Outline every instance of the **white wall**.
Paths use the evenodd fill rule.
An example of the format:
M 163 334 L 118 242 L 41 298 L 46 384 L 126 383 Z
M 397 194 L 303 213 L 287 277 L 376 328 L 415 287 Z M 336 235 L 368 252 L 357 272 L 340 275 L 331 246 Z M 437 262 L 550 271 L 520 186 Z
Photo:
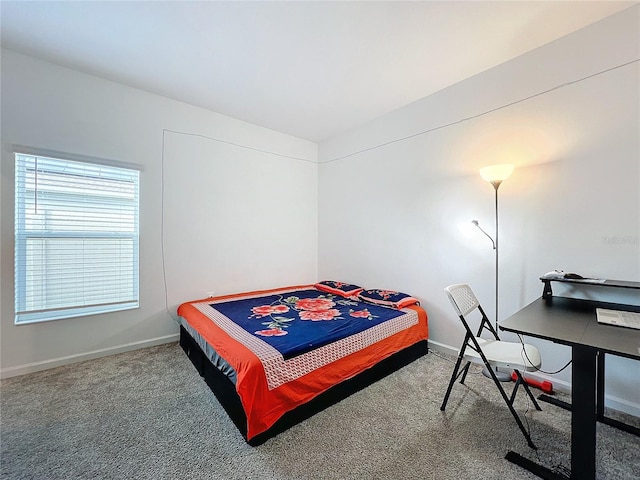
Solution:
M 640 66 L 640 7 L 636 6 L 389 114 L 355 130 L 319 144 L 319 277 L 342 279 L 367 287 L 400 289 L 419 297 L 428 312 L 432 346 L 457 349 L 463 339 L 462 329 L 442 289 L 450 283 L 470 283 L 491 317 L 494 313 L 494 255 L 490 241 L 469 223 L 475 218 L 491 233 L 494 227 L 494 189 L 477 174 L 480 167 L 498 163 L 515 163 L 516 171 L 500 188 L 500 318 L 504 318 L 536 299 L 543 289 L 538 276 L 557 268 L 597 277 L 640 281 Z M 640 415 L 640 369 L 637 362 L 613 357 L 607 360 L 608 404 Z M 542 350 L 545 370 L 557 370 L 570 359 L 570 349 L 530 338 Z M 558 388 L 569 386 L 571 369 L 550 378 Z M 640 302 L 636 291 L 630 301 Z
M 429 314 L 431 345 L 457 349 L 463 335 L 442 288 L 460 280 L 471 284 L 491 315 L 493 311 L 493 252 L 487 239 L 468 225 L 474 217 L 490 230 L 493 220 L 493 188 L 477 175 L 480 166 L 508 161 L 518 166 L 512 177 L 501 187 L 501 319 L 540 296 L 539 275 L 554 268 L 617 279 L 640 280 L 640 180 L 638 62 L 574 83 L 569 83 L 639 58 L 638 6 L 467 80 L 320 145 L 297 139 L 191 106 L 2 50 L 2 149 L 0 211 L 1 267 L 0 283 L 1 375 L 13 375 L 175 338 L 177 327 L 169 314 L 180 301 L 200 297 L 212 289 L 218 293 L 335 278 L 373 287 L 400 289 L 420 297 Z M 141 307 L 134 311 L 22 326 L 13 325 L 13 161 L 10 148 L 15 144 L 141 164 Z M 608 359 L 607 384 L 610 404 L 640 414 L 640 370 L 633 361 Z M 568 349 L 532 339 L 542 350 L 546 369 L 556 369 L 569 359 Z M 570 378 L 567 372 L 552 378 L 555 385 L 567 386 Z M 163 218 L 167 295 L 163 279 L 162 232 Z M 283 195 L 271 195 L 282 187 L 288 188 Z M 162 173 L 164 159 L 164 216 Z
M 317 273 L 317 145 L 188 105 L 3 50 L 1 69 L 2 102 L 1 229 L 1 358 L 1 376 L 14 375 L 106 354 L 175 339 L 178 328 L 165 307 L 173 314 L 177 303 L 205 296 L 210 289 L 219 293 L 316 281 Z M 140 249 L 140 308 L 132 311 L 18 326 L 14 325 L 13 292 L 13 145 L 21 145 L 136 164 L 141 166 Z M 164 191 L 164 262 L 166 266 L 167 294 L 165 298 L 162 249 L 163 187 Z M 199 136 L 167 132 L 163 129 Z M 162 159 L 165 167 L 162 185 Z

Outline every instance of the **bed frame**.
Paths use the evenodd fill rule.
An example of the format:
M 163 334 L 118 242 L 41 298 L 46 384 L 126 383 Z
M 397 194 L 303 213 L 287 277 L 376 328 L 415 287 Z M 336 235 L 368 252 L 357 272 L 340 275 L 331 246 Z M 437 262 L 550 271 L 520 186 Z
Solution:
M 234 385 L 227 376 L 213 365 L 196 342 L 181 325 L 180 330 L 180 345 L 199 373 L 203 378 L 242 435 L 249 445 L 256 446 L 334 404 L 405 366 L 428 353 L 427 340 L 422 340 L 394 354 L 368 369 L 320 394 L 310 401 L 286 413 L 268 430 L 247 441 L 247 419 Z

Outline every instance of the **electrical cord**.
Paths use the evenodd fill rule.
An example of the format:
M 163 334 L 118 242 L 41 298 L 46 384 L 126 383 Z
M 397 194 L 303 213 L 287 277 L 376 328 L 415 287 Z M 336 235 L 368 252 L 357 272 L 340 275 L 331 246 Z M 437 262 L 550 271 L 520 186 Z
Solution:
M 522 416 L 523 417 L 526 424 L 526 427 L 529 438 L 533 438 L 531 436 L 531 426 L 528 419 L 527 415 L 531 410 L 531 403 L 530 399 L 528 395 L 525 395 L 527 404 L 526 408 Z M 537 451 L 537 448 L 532 450 Z
M 557 374 L 561 372 L 567 368 L 572 363 L 572 359 L 564 366 L 558 370 L 552 372 L 543 370 L 541 368 L 535 367 L 533 363 L 529 358 L 526 352 L 525 344 L 523 338 L 521 334 L 517 334 L 518 337 L 522 345 L 522 352 L 531 367 L 537 371 L 547 374 L 552 375 Z
M 419 132 L 366 148 L 338 157 L 318 163 L 323 164 L 345 159 L 353 156 L 407 140 L 435 131 L 466 122 L 489 114 L 509 107 L 546 94 L 567 86 L 573 85 L 586 80 L 635 63 L 640 62 L 639 58 L 592 74 L 590 74 L 575 80 L 567 82 L 509 103 L 501 105 L 483 112 L 441 125 Z
M 178 131 L 164 128 L 163 131 L 163 155 L 164 153 L 164 137 L 166 133 L 170 133 L 178 135 L 188 136 L 202 138 L 216 142 L 237 147 L 240 148 L 266 154 L 283 158 L 317 164 L 317 161 L 306 158 L 298 157 L 267 150 L 225 140 L 202 134 Z
M 165 251 L 165 177 L 165 130 L 163 130 L 162 139 L 161 162 L 161 207 L 161 216 L 160 220 L 161 224 L 161 250 L 162 270 L 165 299 L 165 308 L 168 314 L 175 320 L 176 320 L 171 312 L 170 312 L 168 304 L 168 291 L 166 270 Z
M 215 142 L 253 151 L 282 158 L 310 163 L 317 163 L 316 161 L 305 158 L 288 155 L 225 140 L 201 134 L 179 131 L 163 128 L 162 131 L 161 154 L 161 182 L 161 217 L 160 221 L 161 237 L 161 258 L 163 285 L 164 289 L 165 310 L 173 319 L 177 321 L 177 315 L 171 312 L 168 303 L 168 285 L 166 269 L 165 238 L 165 143 L 166 135 L 171 134 L 192 137 L 203 138 Z

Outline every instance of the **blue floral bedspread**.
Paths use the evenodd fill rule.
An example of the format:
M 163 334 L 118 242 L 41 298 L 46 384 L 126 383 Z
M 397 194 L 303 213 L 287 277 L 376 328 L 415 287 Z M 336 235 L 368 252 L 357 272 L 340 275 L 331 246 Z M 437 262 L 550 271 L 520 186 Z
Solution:
M 259 297 L 233 300 L 210 305 L 249 333 L 262 339 L 281 353 L 285 359 L 291 358 L 360 332 L 391 319 L 403 315 L 401 310 L 360 302 L 339 296 L 321 292 L 315 289 L 305 289 L 278 294 L 278 293 Z

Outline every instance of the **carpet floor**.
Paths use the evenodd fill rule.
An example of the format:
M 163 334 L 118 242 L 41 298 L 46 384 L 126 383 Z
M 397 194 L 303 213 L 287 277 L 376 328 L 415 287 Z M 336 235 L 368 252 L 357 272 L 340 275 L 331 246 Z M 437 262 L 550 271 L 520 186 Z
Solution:
M 484 480 L 529 479 L 537 477 L 503 459 L 510 449 L 561 473 L 570 467 L 570 413 L 555 406 L 543 403 L 541 412 L 535 411 L 523 392 L 519 392 L 515 408 L 524 415 L 538 451 L 531 450 L 492 383 L 474 365 L 465 385 L 455 384 L 445 413 L 439 409 L 453 366 L 450 358 L 433 352 L 257 447 L 247 445 L 177 343 L 172 343 L 8 379 L 0 382 L 0 479 L 70 480 L 75 479 L 263 479 L 267 480 L 330 479 L 393 479 Z M 599 423 L 597 427 L 597 475 L 599 479 L 640 479 L 640 438 Z M 625 421 L 638 425 L 638 418 L 624 416 Z

